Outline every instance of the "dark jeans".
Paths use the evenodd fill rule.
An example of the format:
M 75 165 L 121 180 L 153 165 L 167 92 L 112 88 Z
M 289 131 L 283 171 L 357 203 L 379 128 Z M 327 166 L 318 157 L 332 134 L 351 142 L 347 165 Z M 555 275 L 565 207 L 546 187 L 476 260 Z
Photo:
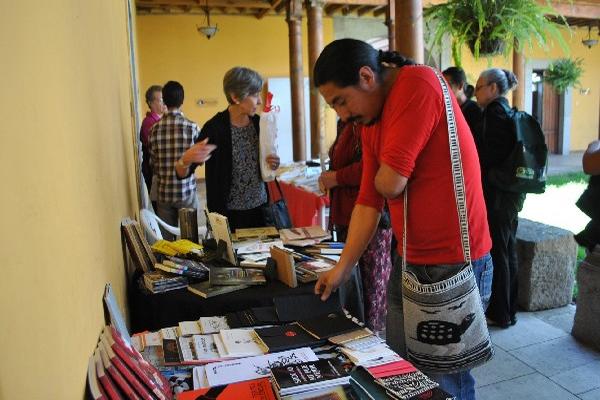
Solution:
M 495 322 L 501 325 L 508 325 L 515 316 L 517 311 L 517 299 L 518 283 L 517 279 L 518 263 L 516 244 L 516 234 L 518 223 L 518 212 L 509 208 L 488 211 L 488 220 L 492 242 L 491 254 L 494 266 L 492 293 L 486 315 Z

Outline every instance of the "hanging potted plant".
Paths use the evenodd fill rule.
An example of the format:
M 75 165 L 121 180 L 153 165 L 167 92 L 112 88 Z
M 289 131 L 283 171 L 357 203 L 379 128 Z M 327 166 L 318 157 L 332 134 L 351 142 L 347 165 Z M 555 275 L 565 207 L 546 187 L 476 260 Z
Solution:
M 520 49 L 525 44 L 532 46 L 534 41 L 543 48 L 547 49 L 549 43 L 548 36 L 554 37 L 567 53 L 568 48 L 558 28 L 561 25 L 566 27 L 566 23 L 558 23 L 553 21 L 564 21 L 553 8 L 539 4 L 536 0 L 449 0 L 445 3 L 431 6 L 424 11 L 425 20 L 432 33 L 430 44 L 441 47 L 445 34 L 450 34 L 452 41 L 452 54 L 455 65 L 461 66 L 461 50 L 464 45 L 468 45 L 476 60 L 481 56 L 490 56 L 500 54 L 509 54 L 517 42 Z
M 564 58 L 554 61 L 544 73 L 544 80 L 553 86 L 559 94 L 563 93 L 570 87 L 574 87 L 580 84 L 579 80 L 583 72 L 583 60 L 579 58 L 574 60 L 572 59 Z

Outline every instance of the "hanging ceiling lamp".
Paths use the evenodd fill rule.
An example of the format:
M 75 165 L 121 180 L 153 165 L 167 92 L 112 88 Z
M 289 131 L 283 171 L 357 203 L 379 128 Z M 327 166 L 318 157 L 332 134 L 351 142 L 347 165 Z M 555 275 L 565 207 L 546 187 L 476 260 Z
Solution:
M 206 5 L 204 9 L 204 10 L 206 14 L 206 22 L 207 22 L 206 26 L 197 26 L 197 29 L 200 34 L 204 35 L 207 39 L 211 39 L 216 33 L 218 29 L 217 25 L 213 26 L 211 26 L 210 21 L 210 13 L 208 4 L 208 0 L 206 0 Z
M 591 49 L 594 46 L 598 44 L 598 40 L 596 39 L 592 39 L 591 36 L 591 26 L 592 25 L 588 26 L 588 39 L 586 39 L 582 40 L 582 44 L 587 47 Z M 600 33 L 600 27 L 599 29 L 599 35 Z

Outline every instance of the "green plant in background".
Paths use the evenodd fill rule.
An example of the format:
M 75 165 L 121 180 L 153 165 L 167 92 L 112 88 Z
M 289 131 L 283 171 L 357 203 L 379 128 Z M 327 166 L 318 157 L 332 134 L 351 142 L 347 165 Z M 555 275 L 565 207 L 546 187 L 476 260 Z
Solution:
M 571 183 L 578 183 L 587 184 L 590 175 L 586 175 L 582 170 L 578 172 L 574 172 L 558 175 L 552 175 L 548 177 L 546 182 L 548 186 L 555 186 L 559 187 Z
M 580 84 L 579 80 L 584 71 L 582 66 L 583 62 L 582 58 L 572 59 L 564 58 L 556 60 L 552 63 L 545 72 L 543 79 L 554 87 L 558 93 L 563 93 L 570 87 L 575 86 Z
M 464 45 L 468 45 L 476 59 L 482 56 L 489 56 L 503 53 L 508 56 L 516 44 L 519 50 L 527 43 L 531 48 L 534 42 L 546 50 L 552 42 L 548 38 L 553 37 L 568 54 L 568 48 L 558 28 L 560 26 L 567 26 L 563 17 L 558 15 L 549 3 L 542 5 L 535 0 L 450 0 L 445 3 L 431 6 L 424 11 L 426 22 L 432 33 L 429 44 L 433 46 L 441 46 L 445 35 L 450 34 L 452 41 L 452 54 L 455 65 L 461 66 L 461 50 Z M 554 22 L 554 20 L 563 21 L 563 23 Z

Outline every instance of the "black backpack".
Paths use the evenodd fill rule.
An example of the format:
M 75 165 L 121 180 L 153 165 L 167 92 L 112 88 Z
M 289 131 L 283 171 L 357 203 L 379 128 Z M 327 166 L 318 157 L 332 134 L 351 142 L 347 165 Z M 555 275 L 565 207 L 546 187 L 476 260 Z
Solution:
M 520 111 L 515 108 L 509 108 L 505 103 L 500 103 L 512 120 L 516 139 L 514 148 L 501 166 L 490 170 L 487 178 L 492 185 L 502 190 L 519 193 L 544 193 L 546 184 L 548 147 L 545 142 L 544 134 L 538 121 L 532 116 L 524 111 Z

